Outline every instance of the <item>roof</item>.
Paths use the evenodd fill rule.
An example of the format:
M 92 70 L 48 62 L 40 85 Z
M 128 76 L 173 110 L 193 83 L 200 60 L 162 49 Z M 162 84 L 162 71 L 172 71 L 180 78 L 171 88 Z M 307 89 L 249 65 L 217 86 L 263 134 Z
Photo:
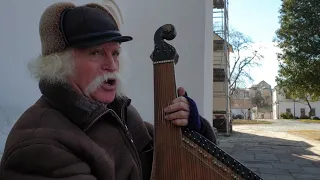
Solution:
M 252 88 L 267 89 L 272 89 L 270 84 L 269 84 L 265 81 L 263 80 L 257 84 L 251 86 L 250 89 Z

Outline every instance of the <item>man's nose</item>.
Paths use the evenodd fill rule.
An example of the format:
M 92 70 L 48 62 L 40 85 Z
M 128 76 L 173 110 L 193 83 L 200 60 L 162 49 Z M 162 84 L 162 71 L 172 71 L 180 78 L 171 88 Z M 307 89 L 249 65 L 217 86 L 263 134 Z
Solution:
M 102 65 L 103 70 L 113 72 L 117 70 L 117 66 L 116 62 L 114 58 L 111 54 L 107 54 L 109 55 L 106 55 L 105 59 Z

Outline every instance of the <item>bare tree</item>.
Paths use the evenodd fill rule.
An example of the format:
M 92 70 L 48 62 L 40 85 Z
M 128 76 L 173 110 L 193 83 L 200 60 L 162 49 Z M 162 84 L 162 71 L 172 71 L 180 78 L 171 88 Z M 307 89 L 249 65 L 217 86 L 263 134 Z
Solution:
M 247 116 L 247 111 L 246 111 L 243 109 L 241 109 L 241 112 L 244 118 L 245 120 Z
M 232 94 L 231 95 L 231 104 L 232 108 L 243 108 L 244 104 L 248 104 L 246 103 L 247 99 L 245 98 L 246 96 L 246 92 L 247 90 L 239 88 L 235 88 L 237 89 L 234 89 Z
M 253 46 L 253 42 L 250 37 L 249 37 L 238 31 L 234 30 L 233 29 L 230 33 L 230 42 L 228 42 L 232 45 L 233 49 L 233 53 L 230 57 L 231 64 L 230 79 L 230 86 L 229 84 L 230 94 L 232 95 L 237 87 L 245 85 L 246 81 L 253 81 L 253 79 L 249 72 L 250 68 L 256 67 L 261 65 L 260 60 L 264 58 L 259 52 L 260 48 L 256 49 Z
M 266 98 L 263 97 L 261 92 L 260 90 L 256 90 L 254 97 L 251 98 L 251 102 L 253 106 L 260 108 L 263 107 L 266 103 Z
M 272 98 L 270 95 L 264 96 L 260 90 L 256 90 L 255 93 L 255 95 L 251 98 L 251 102 L 253 106 L 257 107 L 259 109 L 263 108 L 263 109 L 267 110 L 271 110 L 272 106 L 271 108 Z

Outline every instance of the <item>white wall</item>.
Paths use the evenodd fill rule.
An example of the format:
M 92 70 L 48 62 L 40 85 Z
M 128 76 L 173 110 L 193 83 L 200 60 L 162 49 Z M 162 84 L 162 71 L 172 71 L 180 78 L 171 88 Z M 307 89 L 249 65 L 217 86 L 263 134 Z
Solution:
M 305 103 L 303 103 L 295 102 L 295 105 L 294 104 L 294 102 L 279 102 L 279 114 L 284 113 L 285 113 L 287 108 L 291 108 L 291 113 L 294 114 L 294 108 L 295 106 L 295 115 L 296 117 L 300 117 L 301 116 L 301 112 L 300 110 L 301 108 L 305 108 L 305 114 L 308 115 L 310 110 L 309 106 Z M 319 117 L 320 115 L 320 101 L 316 102 L 311 102 L 310 104 L 312 108 L 315 108 L 315 116 Z
M 276 119 L 278 119 L 278 105 L 277 104 L 273 104 L 272 107 L 273 112 L 272 110 L 273 114 L 273 117 L 271 118 Z
M 124 19 L 123 32 L 132 35 L 134 39 L 128 46 L 128 55 L 132 61 L 131 65 L 133 69 L 130 81 L 137 81 L 141 82 L 138 87 L 144 89 L 143 94 L 140 89 L 130 89 L 129 95 L 133 98 L 133 102 L 146 120 L 153 121 L 153 67 L 150 59 L 148 58 L 153 49 L 153 35 L 157 28 L 166 23 L 171 23 L 175 25 L 178 34 L 176 38 L 172 43 L 176 48 L 180 56 L 179 62 L 176 66 L 176 71 L 177 85 L 185 87 L 190 95 L 198 103 L 200 114 L 212 120 L 212 41 L 212 0 L 197 1 L 191 0 L 164 0 L 160 1 L 152 0 L 119 0 L 119 5 L 123 11 Z M 140 94 L 144 95 L 143 100 Z
M 287 108 L 289 108 L 291 109 L 291 113 L 297 117 L 300 117 L 301 115 L 301 108 L 304 108 L 305 110 L 305 114 L 308 115 L 309 115 L 310 108 L 306 102 L 295 102 L 291 99 L 286 99 L 286 98 L 283 94 L 279 93 L 279 90 L 274 89 L 273 92 L 273 119 L 277 119 L 279 115 L 279 119 L 281 113 L 285 113 Z M 320 101 L 316 101 L 318 102 L 310 102 L 311 108 L 315 108 L 315 116 L 319 117 L 320 115 Z
M 116 0 L 122 11 L 124 19 L 124 23 L 122 29 L 124 34 L 132 35 L 134 40 L 124 46 L 130 61 L 127 65 L 131 68 L 128 80 L 129 91 L 128 95 L 133 99 L 133 103 L 139 111 L 144 119 L 153 123 L 153 70 L 152 63 L 149 56 L 153 49 L 153 35 L 157 28 L 166 23 L 171 23 L 176 26 L 178 34 L 176 38 L 172 43 L 176 48 L 181 56 L 176 68 L 177 85 L 185 87 L 189 95 L 198 103 L 200 114 L 211 121 L 212 117 L 212 16 L 212 0 L 197 1 L 191 0 L 164 0 L 160 1 L 152 0 Z M 28 73 L 26 65 L 29 60 L 40 54 L 40 40 L 38 30 L 38 25 L 41 15 L 45 8 L 55 2 L 63 1 L 61 0 L 31 0 L 27 1 L 15 0 L 1 2 L 0 11 L 0 20 L 1 24 L 0 33 L 0 78 L 1 82 L 0 95 L 0 113 L 2 131 L 9 131 L 11 126 L 22 112 L 39 98 L 40 94 L 38 88 L 37 82 L 31 79 Z M 78 5 L 90 2 L 100 2 L 89 0 L 72 0 Z M 0 149 L 3 145 L 4 141 L 0 139 Z

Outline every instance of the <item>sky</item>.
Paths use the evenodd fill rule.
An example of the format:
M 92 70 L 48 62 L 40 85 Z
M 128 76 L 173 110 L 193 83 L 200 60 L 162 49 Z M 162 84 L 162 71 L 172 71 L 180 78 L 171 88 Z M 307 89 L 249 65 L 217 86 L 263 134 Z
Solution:
M 275 78 L 277 74 L 278 68 L 278 63 L 276 55 L 276 52 L 280 52 L 278 48 L 274 46 L 272 41 L 275 36 L 276 30 L 280 27 L 279 20 L 279 10 L 281 6 L 281 0 L 229 0 L 229 29 L 234 29 L 241 32 L 250 37 L 251 37 L 254 42 L 254 46 L 260 46 L 264 47 L 260 53 L 265 56 L 261 62 L 261 66 L 250 70 L 251 75 L 254 80 L 253 84 L 260 83 L 263 79 L 273 87 L 276 85 Z M 247 84 L 248 87 L 252 85 L 252 84 Z

